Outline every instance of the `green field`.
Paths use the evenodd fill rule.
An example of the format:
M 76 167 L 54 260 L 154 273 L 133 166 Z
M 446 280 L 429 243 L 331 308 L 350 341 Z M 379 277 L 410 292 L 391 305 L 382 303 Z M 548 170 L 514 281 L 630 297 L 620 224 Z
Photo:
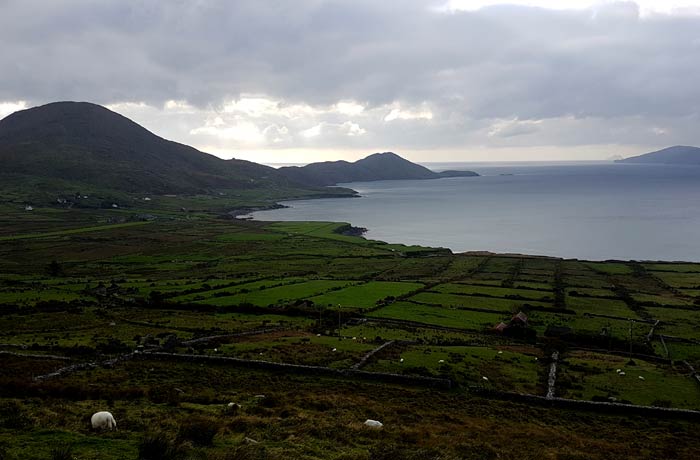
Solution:
M 322 295 L 314 296 L 308 299 L 321 306 L 342 308 L 344 307 L 365 309 L 374 307 L 379 301 L 388 297 L 396 297 L 404 295 L 423 287 L 424 285 L 417 283 L 387 282 L 374 281 L 363 284 L 343 289 Z
M 152 434 L 180 453 L 170 458 L 214 460 L 278 458 L 387 459 L 523 458 L 523 452 L 534 452 L 530 458 L 575 459 L 632 458 L 642 449 L 621 446 L 642 443 L 646 458 L 694 458 L 689 447 L 697 432 L 697 422 L 546 407 L 485 397 L 483 390 L 545 395 L 549 356 L 555 348 L 563 354 L 556 395 L 579 400 L 617 400 L 635 404 L 700 409 L 700 386 L 692 379 L 682 359 L 700 369 L 700 347 L 697 343 L 700 310 L 694 298 L 700 293 L 698 264 L 632 264 L 489 255 L 455 255 L 443 249 L 390 244 L 347 235 L 349 224 L 325 222 L 261 222 L 220 218 L 221 208 L 213 197 L 155 197 L 144 208 L 71 210 L 38 206 L 31 216 L 2 203 L 0 261 L 0 459 L 49 459 L 54 448 L 66 447 L 74 458 L 134 458 Z M 362 371 L 449 379 L 455 385 L 449 390 L 357 378 L 346 372 L 372 350 L 389 340 L 396 342 L 369 358 Z M 344 373 L 321 375 L 221 363 L 185 361 L 193 356 L 234 358 L 275 363 L 329 367 Z M 96 410 L 110 409 L 119 421 L 119 432 L 95 433 L 86 425 L 88 416 Z M 85 369 L 43 381 L 32 379 L 74 363 L 99 363 L 138 351 L 135 358 Z M 162 361 L 140 353 L 151 350 L 172 352 L 184 361 Z M 214 427 L 214 437 L 201 446 L 191 440 L 208 425 Z M 527 324 L 513 323 L 500 333 L 493 328 L 501 322 L 508 325 L 519 310 L 527 314 Z M 368 417 L 386 422 L 383 431 L 371 431 L 362 424 Z M 157 217 L 145 223 L 135 220 L 144 211 Z M 640 440 L 638 433 L 653 429 L 653 440 Z M 659 335 L 664 335 L 671 361 L 653 361 L 668 357 Z M 654 319 L 661 321 L 648 342 L 647 337 Z M 242 405 L 231 413 L 229 401 Z
M 597 396 L 606 399 L 612 398 L 634 404 L 667 406 L 683 408 L 696 408 L 700 387 L 685 375 L 685 370 L 635 359 L 631 364 L 629 359 L 617 356 L 585 352 L 575 352 L 567 356 L 561 368 L 562 380 L 570 380 L 571 387 L 563 396 L 590 400 Z

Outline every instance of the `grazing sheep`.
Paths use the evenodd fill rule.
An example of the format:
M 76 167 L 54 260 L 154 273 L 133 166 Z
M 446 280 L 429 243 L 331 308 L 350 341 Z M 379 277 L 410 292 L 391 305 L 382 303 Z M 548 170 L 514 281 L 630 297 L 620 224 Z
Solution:
M 93 429 L 98 429 L 103 430 L 107 429 L 110 430 L 116 429 L 117 425 L 115 420 L 113 416 L 110 412 L 105 411 L 101 411 L 92 415 L 91 420 L 91 424 Z
M 482 379 L 486 381 L 490 380 L 487 378 L 489 377 L 484 376 L 482 376 Z
M 383 427 L 383 424 L 380 422 L 375 420 L 369 419 L 367 419 L 364 423 L 365 426 L 372 428 L 379 428 Z
M 404 358 L 400 358 L 400 363 L 403 363 L 404 362 Z
M 226 412 L 233 414 L 237 413 L 242 407 L 241 405 L 233 402 L 229 402 L 226 408 Z
M 622 371 L 618 373 L 619 374 L 617 375 L 624 376 L 627 374 L 623 371 Z
M 437 362 L 442 363 L 446 362 L 442 359 L 441 359 Z
M 646 379 L 644 377 L 640 375 L 639 377 L 638 375 L 639 380 L 645 381 L 644 380 Z

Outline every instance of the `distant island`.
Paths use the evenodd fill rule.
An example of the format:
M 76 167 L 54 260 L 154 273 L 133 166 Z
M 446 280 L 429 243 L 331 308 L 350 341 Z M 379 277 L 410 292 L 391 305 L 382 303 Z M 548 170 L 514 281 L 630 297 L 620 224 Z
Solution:
M 339 161 L 313 163 L 302 167 L 295 166 L 283 167 L 278 170 L 282 175 L 295 182 L 315 186 L 329 186 L 341 183 L 389 180 L 418 180 L 454 177 L 469 177 L 480 176 L 474 171 L 451 171 L 435 172 L 427 168 L 409 161 L 392 152 L 376 153 L 355 162 Z
M 670 147 L 660 150 L 616 161 L 616 163 L 658 164 L 696 165 L 700 165 L 700 148 L 691 146 L 679 146 Z

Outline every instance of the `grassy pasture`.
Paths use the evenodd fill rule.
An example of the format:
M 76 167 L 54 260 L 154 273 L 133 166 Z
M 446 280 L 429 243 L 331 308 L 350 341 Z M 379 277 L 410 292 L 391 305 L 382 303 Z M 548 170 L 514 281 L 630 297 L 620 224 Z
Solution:
M 563 394 L 567 397 L 590 400 L 595 397 L 604 398 L 610 397 L 642 405 L 660 405 L 691 409 L 700 407 L 700 387 L 681 370 L 665 365 L 634 359 L 631 363 L 628 358 L 612 355 L 579 351 L 568 354 L 561 367 L 561 381 L 571 387 Z M 626 375 L 618 374 L 617 369 L 621 369 Z
M 597 272 L 602 272 L 609 275 L 630 275 L 633 271 L 629 264 L 621 263 L 594 263 L 590 262 L 586 263 L 587 267 L 588 267 Z
M 179 302 L 190 302 L 212 298 L 216 298 L 228 296 L 233 296 L 280 286 L 291 285 L 300 283 L 304 280 L 301 278 L 284 278 L 282 279 L 266 279 L 219 288 L 215 287 L 206 291 L 180 295 L 171 298 L 172 301 Z
M 398 340 L 419 341 L 422 343 L 433 343 L 437 344 L 446 342 L 471 341 L 479 341 L 484 338 L 476 334 L 472 335 L 460 332 L 445 331 L 423 327 L 407 326 L 385 326 L 378 324 L 368 323 L 360 325 L 345 327 L 341 330 L 344 336 L 355 337 L 377 342 L 381 342 L 389 340 Z
M 574 296 L 568 295 L 566 299 L 567 308 L 574 310 L 578 313 L 585 313 L 616 316 L 626 318 L 630 318 L 639 319 L 638 314 L 631 310 L 624 301 L 619 300 L 585 297 Z
M 579 287 L 574 288 L 570 288 L 566 289 L 566 294 L 570 296 L 574 292 L 580 297 L 617 297 L 617 295 L 614 291 L 607 289 L 585 288 Z
M 667 308 L 646 307 L 647 311 L 655 318 L 661 320 L 661 323 L 657 330 L 657 333 L 693 339 L 699 339 L 698 331 L 700 331 L 700 310 L 686 310 Z
M 678 288 L 699 289 L 700 287 L 700 273 L 669 272 L 652 272 L 653 275 L 672 287 Z
M 374 307 L 377 302 L 388 297 L 395 297 L 407 294 L 418 289 L 423 288 L 423 284 L 415 283 L 372 281 L 367 283 L 342 289 L 324 294 L 311 297 L 309 299 L 318 305 L 330 307 L 345 307 L 365 309 Z
M 467 256 L 460 255 L 451 258 L 451 262 L 447 268 L 441 273 L 442 279 L 448 279 L 464 277 L 477 268 L 486 259 L 483 257 Z
M 639 293 L 640 294 L 635 293 L 630 296 L 637 302 L 643 302 L 663 305 L 676 306 L 690 306 L 694 305 L 694 299 L 690 299 L 679 297 L 672 295 L 668 295 L 664 296 L 660 295 L 643 294 Z
M 650 271 L 671 272 L 675 272 L 679 273 L 688 272 L 700 273 L 700 264 L 674 263 L 666 263 L 664 264 L 642 264 L 646 269 Z
M 205 300 L 198 302 L 218 306 L 233 306 L 241 304 L 248 303 L 259 306 L 275 305 L 288 303 L 298 299 L 312 299 L 316 296 L 336 288 L 340 288 L 354 283 L 345 281 L 315 280 L 288 284 L 245 292 L 238 291 L 239 293 L 231 296 L 211 297 Z
M 488 330 L 505 319 L 509 319 L 510 315 L 499 312 L 489 313 L 437 307 L 422 305 L 406 302 L 397 302 L 381 308 L 368 314 L 371 317 L 412 321 L 429 325 L 439 326 L 478 331 Z
M 453 283 L 448 283 L 432 287 L 430 291 L 435 291 L 440 293 L 453 294 L 470 295 L 479 294 L 488 296 L 504 298 L 510 296 L 514 296 L 536 301 L 539 300 L 547 302 L 552 300 L 552 292 L 520 289 L 516 289 L 478 286 Z
M 514 288 L 519 289 L 531 289 L 541 291 L 547 291 L 551 292 L 553 286 L 549 283 L 541 283 L 537 282 L 521 281 L 516 279 L 514 283 Z
M 459 295 L 429 292 L 422 292 L 410 298 L 410 300 L 437 306 L 447 306 L 459 308 L 474 308 L 492 310 L 498 312 L 514 312 L 524 308 L 526 304 L 545 308 L 553 306 L 549 303 L 526 300 L 515 300 L 499 298 L 483 297 L 468 295 Z
M 565 276 L 565 281 L 566 285 L 575 288 L 583 288 L 602 289 L 609 290 L 614 286 L 610 283 L 607 279 L 593 276 L 594 277 L 582 276 Z
M 497 273 L 508 274 L 513 273 L 515 269 L 518 265 L 520 263 L 520 259 L 515 258 L 503 257 L 491 257 L 485 265 L 480 271 L 486 273 Z
M 308 365 L 325 366 L 337 368 L 348 368 L 361 359 L 363 355 L 378 346 L 370 342 L 366 342 L 361 339 L 342 339 L 337 337 L 325 336 L 318 337 L 314 334 L 302 333 L 289 333 L 283 332 L 245 338 L 233 342 L 219 345 L 216 352 L 208 350 L 209 354 L 238 357 L 239 358 Z
M 540 375 L 544 368 L 535 358 L 542 357 L 541 352 L 538 348 L 518 347 L 493 348 L 470 346 L 421 346 L 410 346 L 404 350 L 396 351 L 390 348 L 386 352 L 382 351 L 382 357 L 372 361 L 365 369 L 372 371 L 450 377 L 467 385 L 474 385 L 506 391 L 526 392 L 534 394 L 541 393 Z

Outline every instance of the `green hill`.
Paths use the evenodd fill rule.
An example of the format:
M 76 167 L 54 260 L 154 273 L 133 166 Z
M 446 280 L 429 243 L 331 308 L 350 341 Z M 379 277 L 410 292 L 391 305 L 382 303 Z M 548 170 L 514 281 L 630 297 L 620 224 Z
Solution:
M 9 176 L 48 181 L 74 182 L 122 192 L 159 194 L 176 193 L 205 193 L 221 189 L 311 188 L 301 186 L 288 179 L 273 168 L 242 160 L 224 160 L 185 145 L 163 139 L 123 116 L 98 105 L 82 102 L 58 102 L 13 113 L 0 121 L 0 161 L 7 183 L 11 182 Z
M 420 165 L 411 162 L 391 152 L 384 153 L 376 153 L 353 163 L 341 161 L 313 163 L 302 167 L 293 166 L 280 168 L 279 172 L 294 181 L 311 185 L 324 186 L 353 182 L 387 180 L 412 180 L 433 179 L 445 177 L 460 177 L 479 176 L 473 171 L 447 171 L 439 173 L 430 170 Z
M 700 148 L 689 146 L 673 146 L 661 150 L 616 161 L 620 163 L 661 164 L 698 165 L 700 165 Z

